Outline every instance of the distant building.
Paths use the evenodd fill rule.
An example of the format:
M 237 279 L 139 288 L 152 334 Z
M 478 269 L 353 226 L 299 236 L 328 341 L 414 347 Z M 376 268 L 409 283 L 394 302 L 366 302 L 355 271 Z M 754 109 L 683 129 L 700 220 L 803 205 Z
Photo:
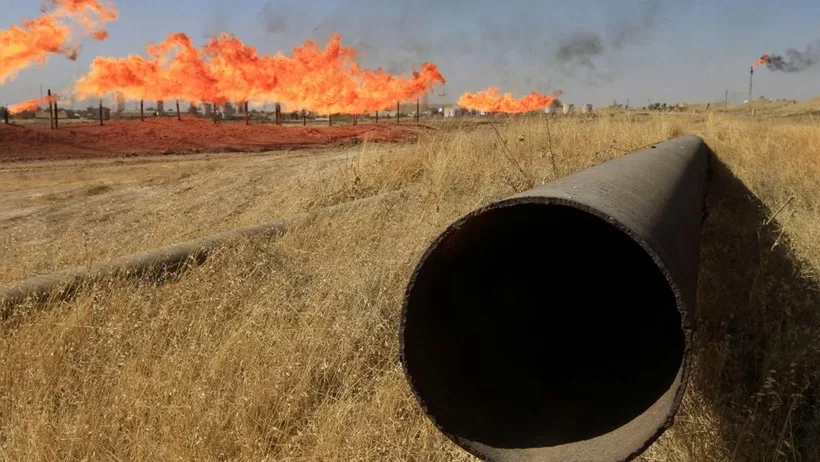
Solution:
M 234 106 L 230 103 L 226 102 L 223 107 L 223 118 L 226 119 L 232 119 L 235 113 L 235 109 Z
M 125 110 L 126 103 L 124 94 L 121 92 L 117 92 L 116 96 L 117 104 L 116 113 L 119 114 L 123 113 Z
M 77 118 L 73 111 L 59 109 L 57 112 L 58 119 L 70 119 Z M 46 110 L 43 110 L 34 112 L 34 119 L 49 119 L 52 115 L 51 111 Z
M 94 119 L 100 119 L 100 107 L 93 107 L 88 111 Z M 109 120 L 111 117 L 111 109 L 108 107 L 102 107 L 102 118 L 105 120 Z
M 126 119 L 133 119 L 140 118 L 143 114 L 140 110 L 136 109 L 138 110 L 126 110 L 122 112 L 117 114 L 118 119 L 119 118 Z M 150 111 L 149 114 L 150 116 Z
M 444 117 L 454 117 L 463 115 L 464 111 L 461 108 L 457 107 L 448 107 L 443 110 Z
M 583 114 L 587 114 L 592 112 L 592 108 L 593 108 L 591 104 L 584 104 L 582 107 L 581 111 Z
M 205 116 L 211 116 L 213 113 L 213 105 L 210 103 L 202 103 L 202 105 L 203 111 Z
M 160 100 L 156 102 L 157 107 L 156 111 L 157 115 L 162 116 L 165 114 L 164 103 L 164 101 Z

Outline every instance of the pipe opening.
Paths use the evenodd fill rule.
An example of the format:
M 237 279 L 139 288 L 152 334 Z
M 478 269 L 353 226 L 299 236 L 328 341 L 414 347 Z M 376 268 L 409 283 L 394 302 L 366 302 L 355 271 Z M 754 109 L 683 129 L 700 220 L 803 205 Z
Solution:
M 520 200 L 481 212 L 449 231 L 424 260 L 407 295 L 402 335 L 404 364 L 413 387 L 428 413 L 445 434 L 499 448 L 534 448 L 572 443 L 609 433 L 643 413 L 676 383 L 676 377 L 682 365 L 685 339 L 672 288 L 649 255 L 623 231 L 599 217 L 567 205 L 524 202 Z

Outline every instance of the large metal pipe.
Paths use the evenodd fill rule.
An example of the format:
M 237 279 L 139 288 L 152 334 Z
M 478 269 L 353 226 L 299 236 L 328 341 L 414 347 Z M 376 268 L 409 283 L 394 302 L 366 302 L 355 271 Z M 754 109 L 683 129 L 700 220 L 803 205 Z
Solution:
M 599 165 L 476 210 L 452 224 L 425 250 L 406 288 L 400 328 L 400 354 L 405 374 L 424 411 L 445 435 L 472 454 L 489 461 L 628 461 L 638 456 L 672 424 L 690 373 L 693 320 L 709 149 L 700 137 L 683 136 Z

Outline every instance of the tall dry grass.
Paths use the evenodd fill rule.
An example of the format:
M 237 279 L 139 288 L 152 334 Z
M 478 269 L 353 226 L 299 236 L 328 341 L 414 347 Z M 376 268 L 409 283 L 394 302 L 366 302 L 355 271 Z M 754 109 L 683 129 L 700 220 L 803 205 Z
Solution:
M 816 272 L 820 265 L 817 239 L 820 225 L 820 128 L 805 125 L 672 115 L 648 118 L 554 119 L 548 138 L 543 118 L 498 122 L 499 137 L 488 125 L 445 125 L 406 150 L 364 146 L 360 155 L 346 165 L 288 179 L 287 207 L 318 207 L 392 191 L 403 192 L 338 214 L 297 222 L 281 240 L 240 242 L 177 283 L 151 289 L 135 284 L 104 283 L 77 300 L 36 310 L 23 307 L 0 326 L 0 458 L 11 460 L 472 460 L 437 433 L 420 412 L 405 383 L 397 358 L 398 311 L 406 279 L 425 245 L 455 218 L 489 201 L 627 153 L 641 146 L 689 132 L 703 134 L 728 169 L 719 167 L 710 190 L 710 214 L 704 227 L 696 370 L 676 425 L 643 456 L 646 461 L 817 460 L 820 447 L 816 394 L 820 324 Z M 186 200 L 167 201 L 169 222 L 143 222 L 144 233 L 156 229 L 195 233 L 206 220 L 187 222 Z M 207 194 L 222 195 L 218 182 L 207 181 Z M 250 186 L 237 182 L 223 187 L 238 192 Z M 779 215 L 767 225 L 763 222 L 788 201 Z
M 204 155 L 116 160 L 7 164 L 0 171 L 0 255 L 0 283 L 13 281 L 52 271 L 159 247 L 202 236 L 296 214 L 313 208 L 315 199 L 305 194 L 294 197 L 291 191 L 303 189 L 324 170 L 333 170 L 345 165 L 349 158 L 359 153 L 361 149 L 321 150 L 268 156 L 248 155 Z

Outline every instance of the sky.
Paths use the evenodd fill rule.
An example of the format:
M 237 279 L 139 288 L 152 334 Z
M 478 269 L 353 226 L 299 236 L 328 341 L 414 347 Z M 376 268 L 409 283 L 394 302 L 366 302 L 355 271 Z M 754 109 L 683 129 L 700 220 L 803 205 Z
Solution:
M 820 3 L 816 0 L 636 0 L 469 0 L 234 0 L 230 2 L 210 0 L 114 0 L 120 18 L 107 25 L 111 37 L 102 43 L 85 39 L 75 63 L 55 54 L 45 63 L 20 72 L 16 78 L 0 86 L 0 104 L 13 103 L 40 96 L 40 87 L 69 90 L 74 80 L 87 72 L 94 56 L 124 56 L 144 53 L 146 43 L 162 41 L 169 32 L 185 32 L 202 45 L 211 34 L 230 32 L 262 53 L 289 52 L 308 38 L 323 45 L 333 31 L 342 34 L 343 44 L 359 50 L 359 63 L 368 68 L 380 67 L 398 74 L 407 74 L 424 61 L 436 62 L 447 82 L 429 101 L 434 102 L 455 102 L 461 93 L 494 86 L 519 96 L 533 91 L 550 92 L 562 89 L 564 102 L 599 106 L 629 101 L 633 107 L 655 102 L 721 102 L 727 89 L 731 102 L 740 103 L 748 97 L 749 65 L 762 54 L 782 53 L 791 48 L 802 50 L 820 39 Z M 798 73 L 773 72 L 762 66 L 755 71 L 755 97 L 805 99 L 820 96 L 820 64 Z M 38 0 L 0 0 L 0 30 L 39 14 Z

